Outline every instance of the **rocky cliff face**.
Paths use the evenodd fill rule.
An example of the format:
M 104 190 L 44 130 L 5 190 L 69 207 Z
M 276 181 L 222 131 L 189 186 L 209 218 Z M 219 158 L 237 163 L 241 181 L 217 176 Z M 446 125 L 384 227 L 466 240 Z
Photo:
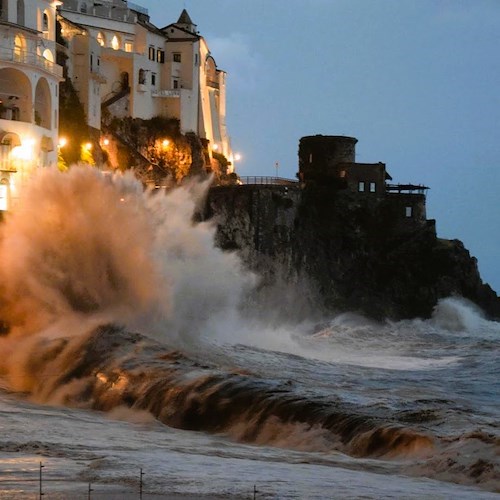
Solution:
M 429 317 L 439 298 L 460 295 L 478 304 L 491 317 L 500 318 L 500 300 L 490 287 L 482 283 L 475 260 L 458 240 L 443 240 L 436 237 L 433 220 L 403 231 L 395 225 L 385 202 L 374 198 L 362 197 L 348 191 L 333 190 L 327 186 L 310 185 L 302 189 L 297 185 L 284 186 L 243 186 L 212 189 L 208 199 L 207 216 L 216 218 L 218 223 L 217 242 L 224 249 L 238 249 L 249 268 L 264 276 L 267 284 L 283 278 L 297 285 L 305 281 L 312 284 L 315 292 L 310 298 L 327 311 L 358 311 L 378 319 L 391 318 Z

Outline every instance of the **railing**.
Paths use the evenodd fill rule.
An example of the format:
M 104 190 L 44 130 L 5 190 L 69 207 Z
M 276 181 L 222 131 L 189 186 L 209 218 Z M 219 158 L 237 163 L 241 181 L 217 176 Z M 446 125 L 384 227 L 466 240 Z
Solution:
M 57 76 L 62 77 L 63 73 L 63 68 L 55 63 L 35 53 L 24 51 L 15 48 L 1 47 L 0 45 L 0 60 L 8 61 L 40 67 Z
M 162 98 L 169 97 L 179 98 L 181 95 L 181 90 L 179 89 L 174 89 L 172 90 L 155 90 L 151 92 L 152 97 L 158 97 Z
M 299 184 L 297 180 L 290 179 L 278 177 L 262 176 L 244 176 L 239 178 L 243 185 L 294 185 Z
M 403 184 L 386 184 L 386 191 L 394 193 L 395 192 L 399 193 L 414 194 L 414 193 L 419 194 L 425 194 L 426 189 L 427 190 L 431 188 L 423 185 Z

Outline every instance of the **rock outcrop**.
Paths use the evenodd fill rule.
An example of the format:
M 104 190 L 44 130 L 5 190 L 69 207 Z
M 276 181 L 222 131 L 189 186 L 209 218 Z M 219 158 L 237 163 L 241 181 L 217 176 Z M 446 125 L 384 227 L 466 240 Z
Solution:
M 302 187 L 298 183 L 287 185 L 254 185 L 213 188 L 209 194 L 206 215 L 217 220 L 217 244 L 224 249 L 238 250 L 248 267 L 262 276 L 266 285 L 272 285 L 276 279 L 284 279 L 291 283 L 311 282 L 315 293 L 309 296 L 325 311 L 357 311 L 377 319 L 388 318 L 397 319 L 419 317 L 429 317 L 440 298 L 458 295 L 477 303 L 491 318 L 500 318 L 500 300 L 492 289 L 481 281 L 476 261 L 458 240 L 444 240 L 436 237 L 434 220 L 402 228 L 396 223 L 391 211 L 391 202 L 386 199 L 360 196 L 352 191 L 313 183 Z

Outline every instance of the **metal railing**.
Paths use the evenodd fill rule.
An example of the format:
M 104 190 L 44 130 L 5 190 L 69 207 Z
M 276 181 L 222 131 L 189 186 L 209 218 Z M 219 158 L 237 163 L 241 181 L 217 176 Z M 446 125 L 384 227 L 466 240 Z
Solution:
M 14 62 L 39 67 L 57 76 L 62 77 L 63 73 L 63 68 L 55 63 L 38 54 L 21 50 L 17 48 L 6 47 L 0 46 L 0 60 Z
M 428 187 L 423 185 L 405 184 L 386 184 L 386 191 L 390 193 L 421 194 L 425 194 L 426 190 L 431 189 Z
M 297 180 L 290 179 L 278 177 L 264 176 L 243 176 L 239 178 L 243 185 L 294 185 L 299 184 Z

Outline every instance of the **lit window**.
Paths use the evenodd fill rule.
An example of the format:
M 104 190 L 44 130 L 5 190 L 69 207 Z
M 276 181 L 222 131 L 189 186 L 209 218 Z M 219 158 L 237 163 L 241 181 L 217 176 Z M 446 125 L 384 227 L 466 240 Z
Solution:
M 375 193 L 376 191 L 376 183 L 374 182 L 370 182 L 369 187 L 369 189 L 371 193 Z
M 309 163 L 312 163 L 313 161 L 313 155 L 314 154 L 310 153 L 309 158 Z
M 100 31 L 97 35 L 96 39 L 100 46 L 104 46 L 105 44 L 105 38 L 103 33 L 101 32 Z
M 124 45 L 125 51 L 130 53 L 131 52 L 133 51 L 133 43 L 130 41 L 126 41 Z
M 174 53 L 173 56 L 173 61 L 175 62 L 179 62 L 180 64 L 181 60 L 181 53 Z
M 345 170 L 341 170 L 339 175 L 341 179 L 342 178 L 345 178 L 346 174 L 346 171 Z
M 164 63 L 165 59 L 165 52 L 162 50 L 158 49 L 157 52 L 157 62 L 162 63 Z
M 358 191 L 360 192 L 364 192 L 365 190 L 365 182 L 363 181 L 359 181 L 358 186 Z
M 120 47 L 120 42 L 119 38 L 115 35 L 114 35 L 111 42 L 111 46 L 114 50 L 118 50 Z
M 411 206 L 406 206 L 405 209 L 405 215 L 407 218 L 411 218 L 413 215 L 413 207 Z

